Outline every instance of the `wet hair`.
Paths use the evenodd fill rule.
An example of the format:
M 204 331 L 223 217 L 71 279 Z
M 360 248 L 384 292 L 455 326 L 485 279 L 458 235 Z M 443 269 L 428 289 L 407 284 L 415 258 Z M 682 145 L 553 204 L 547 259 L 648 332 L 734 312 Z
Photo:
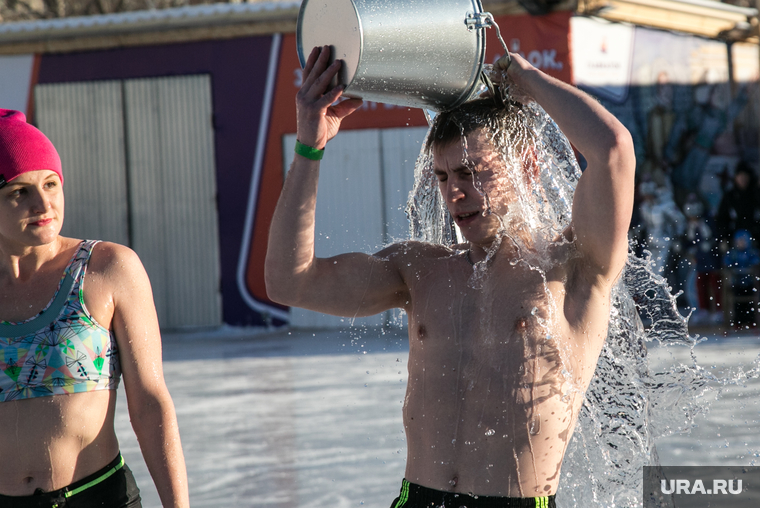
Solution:
M 505 161 L 512 161 L 511 167 L 521 167 L 526 184 L 537 180 L 540 169 L 534 158 L 530 154 L 535 152 L 530 148 L 532 135 L 527 132 L 525 120 L 518 117 L 525 116 L 526 105 L 510 100 L 496 100 L 489 97 L 469 102 L 452 110 L 440 113 L 435 118 L 426 141 L 425 150 L 432 155 L 437 151 L 448 146 L 477 131 L 482 131 L 494 149 L 500 152 Z
M 429 151 L 442 148 L 480 129 L 484 130 L 494 142 L 498 142 L 499 138 L 504 136 L 511 137 L 515 122 L 509 122 L 510 118 L 522 111 L 522 105 L 508 100 L 506 104 L 492 99 L 479 99 L 464 104 L 452 110 L 439 113 L 432 124 L 425 149 Z

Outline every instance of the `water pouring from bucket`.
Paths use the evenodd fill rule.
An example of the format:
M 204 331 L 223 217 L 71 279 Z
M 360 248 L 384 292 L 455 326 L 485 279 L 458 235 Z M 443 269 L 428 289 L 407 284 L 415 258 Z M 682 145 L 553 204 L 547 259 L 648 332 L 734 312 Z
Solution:
M 607 336 L 588 391 L 580 384 L 571 381 L 565 389 L 565 397 L 581 396 L 585 399 L 577 415 L 578 422 L 562 463 L 558 506 L 625 507 L 641 505 L 642 467 L 659 465 L 655 444 L 656 438 L 688 430 L 698 416 L 708 410 L 703 398 L 708 378 L 699 366 L 675 366 L 668 372 L 649 372 L 646 344 L 694 348 L 697 340 L 689 336 L 686 318 L 679 314 L 674 298 L 663 278 L 655 274 L 650 264 L 630 254 L 622 275 L 613 288 Z M 560 260 L 576 255 L 561 234 L 572 223 L 574 194 L 581 175 L 573 150 L 566 137 L 542 107 L 513 86 L 500 88 L 505 109 L 512 112 L 500 117 L 494 126 L 492 118 L 471 112 L 454 119 L 464 141 L 468 123 L 484 125 L 502 160 L 501 165 L 512 169 L 510 176 L 520 175 L 526 164 L 538 164 L 537 178 L 530 184 L 525 178 L 512 178 L 503 184 L 514 190 L 518 198 L 511 211 L 499 217 L 502 224 L 500 235 L 488 250 L 485 258 L 474 264 L 468 286 L 481 290 L 487 289 L 494 274 L 492 259 L 496 256 L 503 242 L 514 245 L 522 254 L 518 263 L 546 278 L 545 294 L 551 295 L 549 288 L 553 266 Z M 433 125 L 415 169 L 415 184 L 407 206 L 411 239 L 450 246 L 462 240 L 435 184 L 435 153 L 430 149 L 438 124 Z M 535 316 L 536 325 L 549 337 L 556 333 L 556 315 Z M 573 349 L 557 348 L 557 354 L 566 366 L 572 362 Z M 492 329 L 495 337 L 509 331 L 494 329 L 492 320 L 480 326 Z M 489 191 L 479 185 L 484 201 L 490 201 Z M 472 159 L 463 141 L 464 160 Z M 514 234 L 518 230 L 530 232 L 529 236 Z
M 579 191 L 588 210 L 573 201 L 582 176 L 567 137 L 536 101 L 490 83 L 483 61 L 487 15 L 475 2 L 318 2 L 304 1 L 298 23 L 298 52 L 306 70 L 329 73 L 324 56 L 304 58 L 311 46 L 330 45 L 332 58 L 343 61 L 336 81 L 346 86 L 343 96 L 427 109 L 439 113 L 416 168 L 416 184 L 408 208 L 414 241 L 392 246 L 354 266 L 351 257 L 330 260 L 330 266 L 372 267 L 372 275 L 401 272 L 405 286 L 392 293 L 406 296 L 397 304 L 408 312 L 410 323 L 410 384 L 404 411 L 410 446 L 408 470 L 438 490 L 528 497 L 556 491 L 563 452 L 569 457 L 562 468 L 567 495 L 574 505 L 625 506 L 637 503 L 642 465 L 656 463 L 651 427 L 644 333 L 627 282 L 643 287 L 648 276 L 629 263 L 615 285 L 620 272 L 580 279 L 599 282 L 608 296 L 590 306 L 608 309 L 609 316 L 594 319 L 597 332 L 580 331 L 575 342 L 566 314 L 568 298 L 578 297 L 577 272 L 563 268 L 605 252 L 611 242 L 599 241 L 596 249 L 578 250 L 578 235 L 596 236 L 623 205 L 606 200 L 613 191 L 632 198 L 613 186 Z M 537 98 L 574 137 L 588 159 L 606 138 L 617 157 L 628 132 L 594 101 L 561 83 L 543 77 L 531 89 L 543 96 Z M 317 310 L 339 314 L 348 310 L 326 305 L 324 291 L 312 300 L 300 296 L 290 302 Z M 615 224 L 616 261 L 625 265 L 627 222 Z M 517 56 L 511 73 L 506 58 L 497 65 L 506 74 L 533 73 L 531 66 Z M 302 250 L 307 240 L 294 247 L 283 233 L 281 255 L 272 255 L 276 263 Z M 501 292 L 517 282 L 530 284 L 529 302 Z M 659 316 L 674 322 L 673 336 L 681 336 L 683 321 L 667 313 L 667 295 L 662 295 Z M 299 165 L 313 164 L 296 157 L 287 188 L 303 184 L 294 174 L 315 176 Z M 486 223 L 494 234 L 476 250 L 473 224 Z M 444 136 L 437 127 L 453 129 L 443 167 L 437 148 Z M 482 116 L 473 109 L 483 94 L 502 100 L 502 109 L 491 100 Z M 273 234 L 288 230 L 285 211 L 277 211 Z M 471 193 L 467 209 L 454 204 L 464 187 Z M 364 293 L 350 302 L 351 315 L 359 315 L 354 305 L 365 300 Z M 585 171 L 586 181 L 605 177 L 594 169 Z M 587 459 L 597 449 L 604 454 L 596 465 Z M 580 422 L 574 442 L 569 442 L 576 417 Z M 598 373 L 584 402 L 594 365 Z M 463 467 L 457 456 L 478 457 Z M 441 273 L 447 274 L 441 286 L 430 283 Z M 504 168 L 504 179 L 484 159 Z M 628 159 L 622 181 L 632 180 Z M 499 195 L 511 196 L 507 207 L 501 206 Z M 519 176 L 538 168 L 536 179 Z M 588 132 L 606 133 L 589 141 Z M 465 228 L 465 244 L 456 232 Z M 283 283 L 309 270 L 283 278 Z M 500 481 L 485 482 L 491 473 Z M 309 91 L 316 96 L 333 92 Z M 303 86 L 314 87 L 312 77 Z M 324 288 L 325 284 L 298 285 Z M 488 462 L 490 452 L 499 456 Z

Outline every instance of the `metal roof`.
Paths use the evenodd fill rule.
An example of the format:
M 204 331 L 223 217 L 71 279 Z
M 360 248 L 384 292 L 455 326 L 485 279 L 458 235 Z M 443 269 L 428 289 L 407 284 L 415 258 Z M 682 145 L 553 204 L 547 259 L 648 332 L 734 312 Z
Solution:
M 145 31 L 180 29 L 266 21 L 266 19 L 292 17 L 297 14 L 301 1 L 278 1 L 233 4 L 219 3 L 154 10 L 137 11 L 100 15 L 61 18 L 45 20 L 10 22 L 0 23 L 0 44 L 45 39 L 43 40 L 101 35 L 112 35 Z
M 241 3 L 218 3 L 154 10 L 136 11 L 112 14 L 0 23 L 0 53 L 26 52 L 67 51 L 76 49 L 173 41 L 187 39 L 250 34 L 254 25 L 257 33 L 295 30 L 295 23 L 301 0 L 270 0 L 265 2 Z M 577 0 L 576 13 L 596 16 L 615 22 L 629 22 L 637 25 L 684 32 L 712 38 L 724 38 L 730 40 L 757 40 L 758 28 L 758 10 L 726 4 L 716 0 Z M 513 12 L 518 4 L 517 0 L 484 0 L 484 7 L 495 14 Z

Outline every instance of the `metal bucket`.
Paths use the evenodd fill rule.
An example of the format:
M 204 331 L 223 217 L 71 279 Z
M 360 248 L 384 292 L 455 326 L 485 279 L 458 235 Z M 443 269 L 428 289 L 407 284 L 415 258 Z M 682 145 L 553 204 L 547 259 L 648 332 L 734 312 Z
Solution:
M 303 0 L 299 14 L 297 29 L 297 48 L 302 67 L 313 47 L 328 45 L 333 49 L 332 57 L 344 61 L 337 81 L 347 86 L 344 95 L 371 101 L 442 111 L 456 107 L 480 92 L 484 85 L 481 75 L 485 54 L 485 28 L 492 26 L 492 15 L 483 12 L 480 0 Z

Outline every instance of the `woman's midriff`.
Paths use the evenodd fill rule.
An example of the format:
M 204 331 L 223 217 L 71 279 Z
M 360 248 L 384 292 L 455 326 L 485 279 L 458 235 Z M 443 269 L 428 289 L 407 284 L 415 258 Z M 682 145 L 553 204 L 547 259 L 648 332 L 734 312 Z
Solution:
M 116 390 L 102 390 L 92 392 L 42 397 L 0 403 L 0 490 L 0 494 L 11 496 L 32 495 L 37 488 L 50 491 L 62 488 L 99 470 L 115 458 L 120 448 L 114 430 L 114 417 L 116 402 Z

